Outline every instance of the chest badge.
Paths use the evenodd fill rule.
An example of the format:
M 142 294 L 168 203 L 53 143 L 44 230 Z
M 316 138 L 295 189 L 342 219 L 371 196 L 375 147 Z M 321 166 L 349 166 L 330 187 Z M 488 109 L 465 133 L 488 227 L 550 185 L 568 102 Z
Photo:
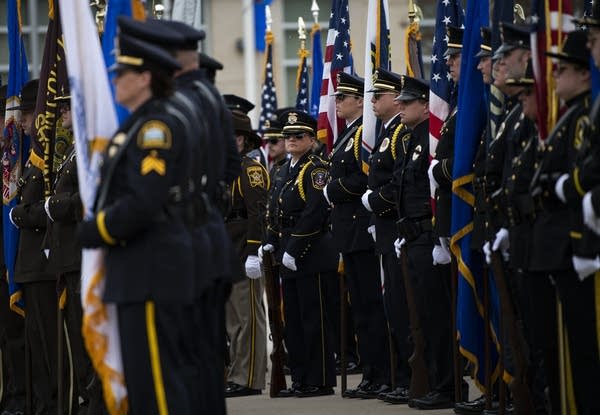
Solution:
M 415 161 L 419 158 L 422 152 L 422 147 L 421 145 L 417 145 L 412 155 L 412 160 Z
M 353 147 L 354 141 L 355 140 L 351 137 L 348 142 L 346 146 L 344 151 L 346 152 L 352 149 Z
M 379 152 L 384 152 L 386 151 L 388 147 L 390 142 L 389 138 L 386 137 L 382 142 L 379 148 Z

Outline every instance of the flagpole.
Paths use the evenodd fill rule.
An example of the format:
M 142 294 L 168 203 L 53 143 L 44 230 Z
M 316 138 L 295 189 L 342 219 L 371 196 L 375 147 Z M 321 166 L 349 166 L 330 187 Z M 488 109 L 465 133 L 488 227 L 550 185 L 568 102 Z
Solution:
M 244 62 L 245 84 L 245 97 L 251 102 L 256 102 L 256 87 L 257 83 L 256 64 L 255 42 L 254 21 L 254 4 L 253 0 L 242 0 L 243 20 Z M 249 114 L 255 123 L 256 121 L 256 115 L 254 111 Z

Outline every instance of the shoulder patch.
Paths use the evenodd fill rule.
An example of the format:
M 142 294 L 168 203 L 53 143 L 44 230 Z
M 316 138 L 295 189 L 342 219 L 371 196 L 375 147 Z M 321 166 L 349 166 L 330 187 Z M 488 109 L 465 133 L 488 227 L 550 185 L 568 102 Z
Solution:
M 266 183 L 263 175 L 263 171 L 262 167 L 258 166 L 251 166 L 246 169 L 246 173 L 248 177 L 249 181 L 251 187 L 256 187 L 267 188 Z
M 575 134 L 573 138 L 573 145 L 575 149 L 579 150 L 583 143 L 589 123 L 590 123 L 588 115 L 583 115 L 577 120 L 576 125 Z
M 311 173 L 311 179 L 312 185 L 315 189 L 320 190 L 321 190 L 325 187 L 327 180 L 327 170 L 323 168 L 315 168 Z
M 353 147 L 354 142 L 354 138 L 350 137 L 352 138 L 349 139 L 344 151 L 346 152 L 352 149 Z
M 380 153 L 381 152 L 385 152 L 387 149 L 390 143 L 389 137 L 388 139 L 386 136 L 382 142 L 379 148 Z
M 156 120 L 151 120 L 142 125 L 137 136 L 137 143 L 139 148 L 146 149 L 152 148 L 157 149 L 170 149 L 172 145 L 172 138 L 171 131 L 167 125 L 164 122 Z

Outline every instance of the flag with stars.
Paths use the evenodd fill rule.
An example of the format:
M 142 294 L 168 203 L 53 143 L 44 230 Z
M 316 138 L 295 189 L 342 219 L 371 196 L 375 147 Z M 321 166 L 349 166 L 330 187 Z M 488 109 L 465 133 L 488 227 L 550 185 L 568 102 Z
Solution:
M 592 56 L 590 56 L 590 67 L 592 82 L 592 96 L 594 100 L 600 91 L 600 70 L 596 66 Z M 592 10 L 593 0 L 583 0 L 584 5 L 583 12 L 583 17 L 590 17 L 592 14 Z
M 531 45 L 533 69 L 537 96 L 537 105 L 538 109 L 537 122 L 539 137 L 542 141 L 547 137 L 549 132 L 556 123 L 557 119 L 559 102 L 555 92 L 555 83 L 552 74 L 552 61 L 546 58 L 545 52 L 558 52 L 560 46 L 563 42 L 567 33 L 575 29 L 572 20 L 573 8 L 570 0 L 534 0 L 532 6 L 531 21 L 533 25 L 531 36 Z
M 265 37 L 266 43 L 266 50 L 264 70 L 264 78 L 261 96 L 261 108 L 259 122 L 259 135 L 262 135 L 265 129 L 265 122 L 274 118 L 277 107 L 276 87 L 275 86 L 273 74 L 273 62 L 272 53 L 274 36 L 271 31 L 268 31 Z
M 299 110 L 304 112 L 309 113 L 309 76 L 307 64 L 308 51 L 303 47 L 298 52 L 300 59 L 299 65 L 297 71 L 296 85 L 297 91 L 296 102 L 295 107 Z
M 333 95 L 337 86 L 337 73 L 342 72 L 353 73 L 353 61 L 351 51 L 350 28 L 350 22 L 348 0 L 333 0 L 329 23 L 329 27 L 326 44 L 325 60 L 321 85 L 317 135 L 320 141 L 326 144 L 328 149 L 332 148 L 335 139 L 344 126 L 344 120 L 337 117 Z
M 429 121 L 430 141 L 430 154 L 433 158 L 440 136 L 440 132 L 442 125 L 450 112 L 451 101 L 454 88 L 454 84 L 448 71 L 447 65 L 443 55 L 447 48 L 448 38 L 446 31 L 448 25 L 459 27 L 463 26 L 464 14 L 459 0 L 438 0 L 437 5 L 436 19 L 431 60 L 431 74 L 429 103 L 430 117 Z

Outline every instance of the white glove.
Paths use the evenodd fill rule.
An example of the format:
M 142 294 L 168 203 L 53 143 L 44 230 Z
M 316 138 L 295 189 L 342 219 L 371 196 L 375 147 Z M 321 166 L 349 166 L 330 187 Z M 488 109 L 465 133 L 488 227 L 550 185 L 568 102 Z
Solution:
M 565 181 L 569 179 L 569 174 L 564 173 L 566 174 L 561 175 L 555 184 L 555 192 L 557 196 L 563 203 L 567 203 L 566 197 L 564 191 L 564 185 Z
M 368 201 L 369 196 L 372 192 L 372 190 L 368 189 L 367 189 L 363 195 L 362 194 L 361 200 L 364 207 L 370 212 L 372 212 L 372 209 L 369 203 L 369 199 Z
M 505 261 L 508 261 L 509 257 L 509 253 L 508 251 L 510 246 L 509 235 L 509 231 L 505 228 L 501 228 L 496 234 L 496 236 L 492 246 L 492 251 L 496 251 L 500 250 L 501 253 Z
M 297 271 L 297 267 L 295 262 L 295 258 L 290 255 L 286 252 L 285 252 L 282 259 L 282 264 L 287 268 L 293 271 Z
M 372 225 L 367 228 L 368 233 L 371 234 L 371 235 L 373 239 L 375 243 L 376 241 L 376 230 L 375 225 Z
M 326 186 L 323 189 L 323 194 L 326 200 L 329 205 L 333 205 L 332 204 L 329 198 L 327 193 L 327 189 L 328 185 L 324 185 Z
M 582 204 L 583 214 L 583 220 L 585 225 L 586 225 L 596 233 L 600 235 L 600 218 L 598 218 L 594 210 L 591 197 L 591 192 L 588 192 L 583 198 Z
M 264 246 L 260 246 L 258 249 L 257 254 L 259 261 L 262 263 L 264 252 L 270 252 L 274 251 L 274 246 L 270 244 L 265 244 Z
M 483 251 L 485 255 L 485 259 L 487 264 L 490 265 L 492 261 L 492 252 L 489 241 L 487 241 L 483 246 Z
M 436 189 L 439 188 L 439 185 L 434 176 L 433 171 L 434 167 L 439 163 L 439 160 L 435 159 L 432 159 L 430 165 L 428 169 L 428 174 L 430 182 L 431 182 Z
M 14 221 L 12 217 L 13 212 L 14 210 L 14 206 L 9 212 L 9 219 L 12 224 L 15 228 L 19 229 L 19 228 L 15 222 Z
M 432 250 L 433 265 L 442 265 L 449 264 L 451 261 L 451 257 L 449 251 L 442 246 L 440 245 L 434 245 L 433 252 Z
M 260 266 L 260 260 L 258 256 L 254 255 L 249 255 L 246 260 L 245 265 L 245 271 L 248 278 L 253 279 L 257 279 L 262 276 Z
M 53 222 L 54 222 L 54 220 L 51 215 L 49 207 L 50 197 L 47 199 L 46 200 L 44 206 L 45 211 L 49 219 Z
M 600 270 L 600 255 L 593 259 L 576 256 L 574 255 L 572 258 L 574 268 L 578 275 L 580 281 L 582 281 L 589 276 L 594 274 L 596 271 Z
M 402 246 L 406 244 L 406 240 L 403 238 L 400 240 L 399 238 L 394 241 L 394 244 L 396 255 L 399 259 L 401 256 L 401 250 Z

